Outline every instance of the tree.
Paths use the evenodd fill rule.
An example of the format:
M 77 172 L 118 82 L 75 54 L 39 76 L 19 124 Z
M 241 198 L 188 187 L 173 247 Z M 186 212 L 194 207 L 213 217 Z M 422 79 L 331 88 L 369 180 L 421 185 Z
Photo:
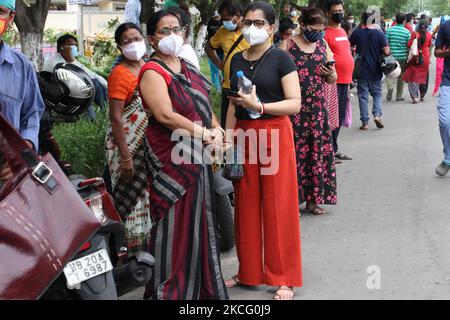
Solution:
M 50 0 L 37 0 L 26 2 L 23 0 L 16 0 L 16 9 L 17 13 L 15 19 L 15 23 L 19 31 L 22 51 L 32 62 L 36 70 L 39 70 L 43 62 L 42 48 L 44 29 L 50 3 Z

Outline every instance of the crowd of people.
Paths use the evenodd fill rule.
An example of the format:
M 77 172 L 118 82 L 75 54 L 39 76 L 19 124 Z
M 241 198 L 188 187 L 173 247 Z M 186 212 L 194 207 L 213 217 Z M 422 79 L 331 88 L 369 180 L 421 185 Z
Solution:
M 353 14 L 345 13 L 343 0 L 329 0 L 324 11 L 316 8 L 299 8 L 286 4 L 278 18 L 273 7 L 265 2 L 252 2 L 245 10 L 234 0 L 224 0 L 210 20 L 205 47 L 211 69 L 212 84 L 200 73 L 198 60 L 191 45 L 189 13 L 181 7 L 170 7 L 154 13 L 147 22 L 147 36 L 136 23 L 128 22 L 119 26 L 115 33 L 115 41 L 121 54 L 106 82 L 89 71 L 97 90 L 96 103 L 103 106 L 108 99 L 110 121 L 106 137 L 107 169 L 117 210 L 124 217 L 130 251 L 147 250 L 156 258 L 154 277 L 146 288 L 145 299 L 229 299 L 227 289 L 240 285 L 254 286 L 267 285 L 276 287 L 273 299 L 290 300 L 303 283 L 299 216 L 301 211 L 322 216 L 326 211 L 323 205 L 337 205 L 336 164 L 353 159 L 339 150 L 339 130 L 347 124 L 351 113 L 350 89 L 356 84 L 362 130 L 369 130 L 369 95 L 373 97 L 372 120 L 382 130 L 383 78 L 387 80 L 387 100 L 391 102 L 396 78 L 396 101 L 403 101 L 403 82 L 407 82 L 412 102 L 417 103 L 424 100 L 428 85 L 432 38 L 427 17 L 422 17 L 416 27 L 412 25 L 413 16 L 397 13 L 394 26 L 389 27 L 381 20 L 372 19 L 372 13 L 364 12 L 358 25 Z M 211 164 L 180 160 L 177 151 L 181 142 L 172 140 L 174 131 L 194 139 L 182 149 L 195 159 L 195 147 L 206 148 L 212 145 L 225 150 L 243 141 L 243 175 L 234 181 L 236 245 L 239 267 L 235 275 L 225 280 L 222 275 L 215 223 Z M 2 41 L 0 47 L 0 72 L 3 76 L 0 80 L 0 111 L 15 127 L 30 145 L 38 149 L 37 137 L 40 116 L 44 107 L 31 65 L 23 55 L 12 50 Z M 450 22 L 444 22 L 437 33 L 435 55 L 444 61 L 439 107 L 439 125 L 444 148 L 444 159 L 435 172 L 441 176 L 447 175 L 450 166 Z M 58 39 L 56 54 L 44 63 L 44 69 L 52 70 L 58 62 L 76 63 L 77 39 L 69 34 Z M 0 37 L 12 21 L 15 13 L 15 0 L 0 0 Z M 277 170 L 269 174 L 261 174 L 269 165 L 260 154 L 252 159 L 254 148 L 277 154 Z M 213 113 L 209 96 L 212 85 L 222 92 L 221 113 L 217 116 Z M 395 76 L 389 77 L 380 66 L 380 58 L 393 55 L 397 64 Z M 241 85 L 241 74 L 252 81 L 252 93 L 243 93 Z M 11 173 L 7 165 L 1 168 L 0 180 L 10 179 Z M 153 53 L 147 58 L 146 36 Z M 236 132 L 245 133 L 241 141 Z M 245 132 L 259 132 L 254 137 Z

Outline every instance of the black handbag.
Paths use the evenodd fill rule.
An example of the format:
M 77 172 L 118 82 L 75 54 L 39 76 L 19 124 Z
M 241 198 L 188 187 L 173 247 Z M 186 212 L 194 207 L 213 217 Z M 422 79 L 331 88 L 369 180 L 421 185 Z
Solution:
M 244 172 L 241 149 L 237 146 L 235 146 L 228 150 L 226 154 L 224 166 L 222 176 L 226 179 L 232 181 L 236 181 L 240 179 L 244 176 Z

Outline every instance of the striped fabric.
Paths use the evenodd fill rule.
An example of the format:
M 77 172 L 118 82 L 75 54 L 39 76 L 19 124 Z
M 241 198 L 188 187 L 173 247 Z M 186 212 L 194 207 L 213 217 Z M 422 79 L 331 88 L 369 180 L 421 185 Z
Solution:
M 399 61 L 403 62 L 407 60 L 408 54 L 408 48 L 407 44 L 411 37 L 411 33 L 402 25 L 397 25 L 392 27 L 387 30 L 386 35 L 393 56 Z
M 150 211 L 154 222 L 150 239 L 150 252 L 156 259 L 153 278 L 146 288 L 145 297 L 160 300 L 201 300 L 208 299 L 221 300 L 228 299 L 228 294 L 221 274 L 220 257 L 216 241 L 216 230 L 213 215 L 213 192 L 210 182 L 212 178 L 211 167 L 198 161 L 193 163 L 182 162 L 178 164 L 173 161 L 173 157 L 180 154 L 176 150 L 181 150 L 192 159 L 202 160 L 203 143 L 197 139 L 192 143 L 171 140 L 172 131 L 156 121 L 154 117 L 150 117 L 148 130 L 146 134 L 149 146 L 151 171 L 150 182 Z M 211 127 L 212 111 L 208 93 L 211 86 L 195 68 L 182 60 L 182 72 L 178 74 L 170 74 L 161 62 L 151 61 L 142 68 L 141 75 L 147 70 L 153 70 L 162 75 L 166 82 L 174 111 L 194 122 L 207 127 Z

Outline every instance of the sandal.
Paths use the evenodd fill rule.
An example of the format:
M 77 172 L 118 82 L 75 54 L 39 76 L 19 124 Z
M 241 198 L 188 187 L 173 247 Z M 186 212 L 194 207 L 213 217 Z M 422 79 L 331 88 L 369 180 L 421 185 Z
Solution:
M 276 291 L 276 292 L 273 297 L 273 300 L 292 300 L 295 294 L 295 290 L 293 287 L 285 286 L 280 286 Z M 282 293 L 284 292 L 285 294 Z M 287 295 L 286 293 L 287 291 Z
M 364 131 L 369 130 L 369 126 L 367 124 L 363 124 L 359 129 Z
M 231 288 L 236 287 L 241 285 L 241 283 L 238 278 L 237 275 L 236 275 L 225 281 L 225 284 L 227 288 Z
M 352 158 L 346 155 L 339 152 L 340 153 L 336 153 L 335 156 L 335 158 L 342 160 L 352 160 Z
M 315 215 L 320 215 L 325 214 L 326 210 L 320 207 L 316 204 L 307 204 L 304 211 Z

